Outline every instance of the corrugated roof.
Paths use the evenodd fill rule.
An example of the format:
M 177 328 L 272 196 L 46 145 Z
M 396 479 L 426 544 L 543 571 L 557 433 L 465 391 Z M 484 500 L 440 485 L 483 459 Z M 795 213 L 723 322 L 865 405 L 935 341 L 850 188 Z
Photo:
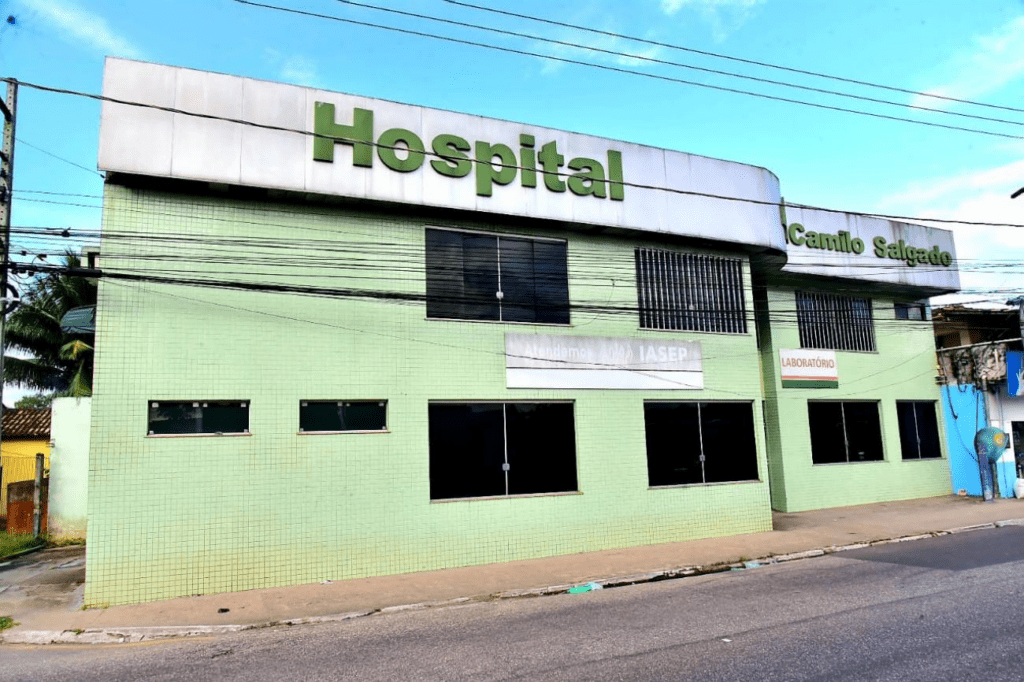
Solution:
M 41 438 L 50 439 L 51 413 L 50 408 L 18 408 L 16 409 L 3 409 L 2 434 L 3 439 L 16 438 Z

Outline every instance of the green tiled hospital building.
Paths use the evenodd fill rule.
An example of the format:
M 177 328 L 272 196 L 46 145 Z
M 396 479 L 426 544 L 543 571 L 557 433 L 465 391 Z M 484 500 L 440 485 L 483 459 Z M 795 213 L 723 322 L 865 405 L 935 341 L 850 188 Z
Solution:
M 952 233 L 917 225 L 784 204 L 777 176 L 762 168 L 580 134 L 277 83 L 118 59 L 107 60 L 103 94 L 148 106 L 103 103 L 98 167 L 106 173 L 88 497 L 87 605 L 122 604 L 181 596 L 445 568 L 770 530 L 772 510 L 795 511 L 946 494 L 950 489 L 926 297 L 959 289 Z

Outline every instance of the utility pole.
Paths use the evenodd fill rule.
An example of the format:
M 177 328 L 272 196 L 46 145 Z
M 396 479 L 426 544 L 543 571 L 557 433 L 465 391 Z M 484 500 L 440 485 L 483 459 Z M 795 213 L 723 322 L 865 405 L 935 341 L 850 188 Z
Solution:
M 0 243 L 0 303 L 2 307 L 0 311 L 0 438 L 2 440 L 4 348 L 6 315 L 9 311 L 8 301 L 9 279 L 8 265 L 9 261 L 10 230 L 14 163 L 15 131 L 18 83 L 12 79 L 7 82 L 6 96 L 0 102 L 0 110 L 3 116 L 3 135 L 0 150 Z

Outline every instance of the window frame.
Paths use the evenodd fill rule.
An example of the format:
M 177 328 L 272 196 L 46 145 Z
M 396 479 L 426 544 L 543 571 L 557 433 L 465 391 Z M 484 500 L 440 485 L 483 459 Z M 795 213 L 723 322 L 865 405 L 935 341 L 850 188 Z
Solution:
M 229 437 L 252 436 L 250 419 L 251 415 L 251 400 L 147 400 L 147 419 L 146 438 L 185 438 L 208 437 Z M 179 433 L 154 433 L 150 427 L 152 423 L 151 412 L 154 408 L 158 409 L 162 405 L 185 405 L 190 404 L 194 407 L 204 408 L 212 404 L 224 406 L 237 404 L 245 408 L 246 420 L 246 428 L 242 431 L 217 432 L 213 431 L 202 431 Z
M 568 239 L 560 238 L 523 235 L 519 234 L 432 225 L 426 225 L 424 229 L 424 268 L 426 321 L 449 321 L 483 323 L 568 327 L 572 326 L 572 314 L 568 249 Z M 501 258 L 500 243 L 501 239 L 565 245 L 565 322 L 509 320 L 503 319 L 504 306 L 514 307 L 512 303 L 504 304 L 504 297 L 497 300 L 498 318 L 448 317 L 431 315 L 429 311 L 430 303 L 429 283 L 430 279 L 429 255 L 427 251 L 427 232 L 432 231 L 496 238 L 496 264 L 499 291 L 503 293 L 501 277 Z
M 941 430 L 939 425 L 938 406 L 938 401 L 916 400 L 896 400 L 897 420 L 901 450 L 901 460 L 905 462 L 920 461 L 936 461 L 944 459 L 942 449 Z M 935 419 L 935 437 L 937 456 L 924 456 L 921 451 L 921 436 L 917 410 L 918 406 L 928 406 Z M 901 405 L 910 405 L 914 407 L 913 412 L 917 451 L 917 457 L 907 457 L 904 445 L 902 416 L 899 407 Z
M 634 274 L 637 292 L 638 328 L 644 330 L 720 334 L 735 336 L 750 334 L 743 258 L 644 246 L 636 246 L 634 250 Z M 691 270 L 700 270 L 702 274 L 713 273 L 714 282 L 708 282 L 702 288 L 692 274 Z M 722 282 L 728 282 L 730 287 L 719 290 L 716 286 Z M 695 303 L 699 306 L 695 311 L 691 306 Z
M 831 350 L 845 352 L 877 353 L 873 300 L 869 297 L 841 295 L 822 291 L 798 289 L 794 291 L 798 335 L 801 349 Z M 827 308 L 821 305 L 824 301 L 830 303 Z M 867 323 L 857 320 L 858 315 Z M 863 309 L 857 309 L 863 303 Z
M 884 463 L 888 461 L 885 446 L 885 432 L 882 422 L 882 404 L 880 400 L 855 400 L 830 399 L 826 400 L 807 400 L 808 434 L 810 445 L 812 466 L 836 466 Z M 845 461 L 815 462 L 814 429 L 810 412 L 812 404 L 826 404 L 839 405 L 842 418 L 843 438 Z M 877 418 L 879 459 L 851 460 L 850 455 L 850 436 L 846 418 L 846 404 L 874 405 Z
M 643 401 L 644 415 L 644 430 L 645 460 L 647 472 L 649 490 L 751 484 L 764 482 L 760 477 L 762 473 L 760 463 L 756 429 L 756 420 L 754 406 L 755 400 L 689 400 L 654 399 Z M 648 434 L 647 405 L 681 405 L 698 405 L 697 423 L 698 427 L 698 439 L 701 449 L 700 459 L 701 465 L 702 482 L 680 483 L 652 484 Z M 704 427 L 701 406 L 708 404 L 723 404 L 744 405 L 749 407 L 751 432 L 750 438 L 753 449 L 753 464 L 757 477 L 752 479 L 741 479 L 726 481 L 707 481 L 706 457 L 703 438 Z
M 894 319 L 913 322 L 932 322 L 927 315 L 927 304 L 919 301 L 906 302 L 902 301 L 894 301 Z M 915 318 L 911 316 L 911 311 L 916 310 L 920 310 L 920 318 Z
M 428 428 L 428 472 L 432 469 L 431 462 L 431 436 L 429 432 L 431 426 L 430 407 L 439 406 L 498 405 L 502 406 L 503 424 L 502 436 L 504 461 L 505 466 L 509 466 L 508 451 L 508 423 L 506 407 L 512 405 L 570 405 L 572 415 L 573 473 L 575 484 L 575 490 L 508 494 L 510 487 L 508 474 L 511 469 L 504 469 L 506 494 L 453 497 L 434 497 L 432 482 L 428 473 L 428 493 L 430 503 L 464 502 L 575 495 L 581 495 L 579 472 L 579 444 L 576 409 L 576 401 L 572 399 L 539 400 L 535 399 L 499 400 L 444 400 L 428 400 L 427 424 Z
M 296 435 L 331 435 L 354 434 L 376 434 L 391 433 L 389 403 L 388 399 L 306 399 L 299 401 L 299 428 Z M 302 419 L 302 408 L 311 403 L 322 404 L 335 403 L 344 407 L 343 403 L 377 403 L 384 407 L 384 428 L 377 430 L 358 429 L 336 430 L 305 430 L 301 429 Z

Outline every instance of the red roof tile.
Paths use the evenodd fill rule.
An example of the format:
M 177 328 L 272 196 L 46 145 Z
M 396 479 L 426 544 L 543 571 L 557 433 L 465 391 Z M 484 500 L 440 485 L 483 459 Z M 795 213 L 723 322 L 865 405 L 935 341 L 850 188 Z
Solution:
M 32 408 L 3 409 L 2 434 L 2 439 L 21 438 L 41 438 L 50 439 L 51 413 L 49 408 L 36 409 Z

